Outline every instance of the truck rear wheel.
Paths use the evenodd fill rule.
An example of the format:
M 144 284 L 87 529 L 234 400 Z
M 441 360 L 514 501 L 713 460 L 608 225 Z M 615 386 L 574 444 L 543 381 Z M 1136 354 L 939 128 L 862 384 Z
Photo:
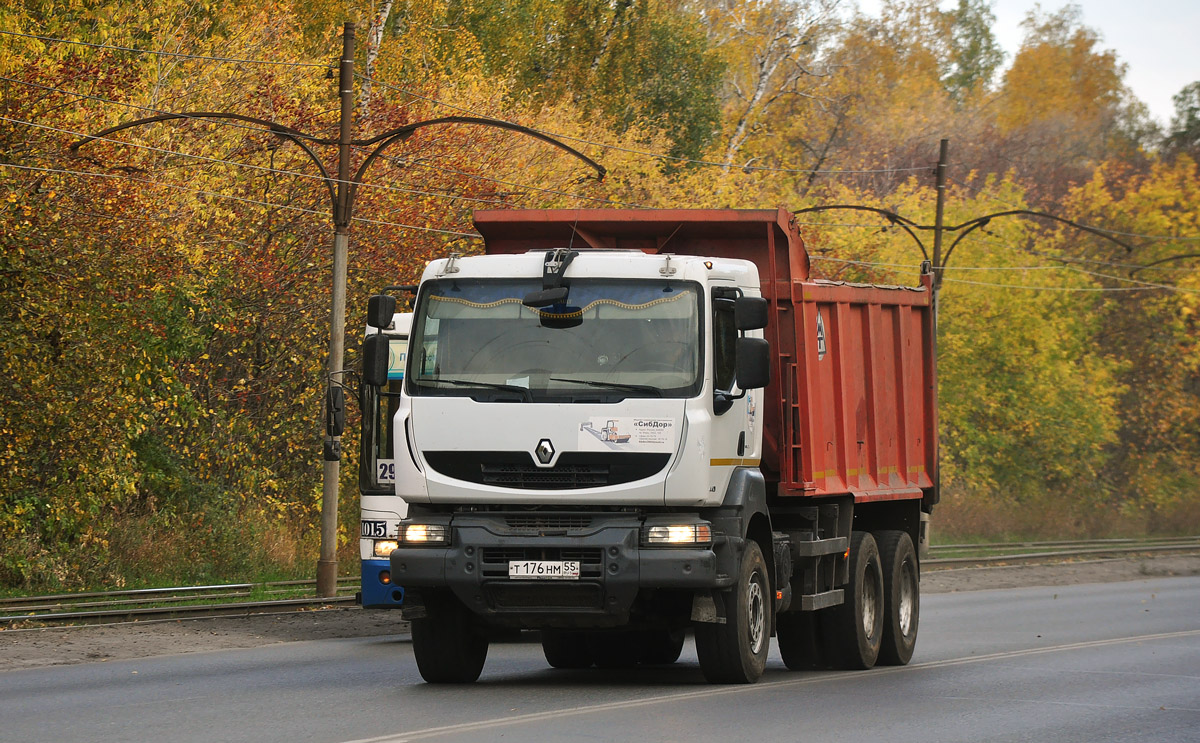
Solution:
M 909 534 L 903 531 L 882 531 L 877 534 L 883 576 L 884 622 L 882 641 L 878 663 L 885 665 L 906 665 L 914 652 L 919 621 L 919 565 L 915 549 Z
M 675 663 L 681 655 L 685 640 L 685 632 L 682 628 L 673 630 L 651 630 L 643 633 L 640 663 L 651 665 L 667 665 Z
M 802 612 L 797 611 L 776 616 L 776 637 L 781 657 L 789 670 L 809 670 L 822 668 L 822 655 L 819 641 L 818 614 L 812 611 Z
M 850 580 L 845 586 L 845 602 L 829 609 L 829 614 L 821 617 L 822 625 L 831 641 L 834 667 L 846 669 L 868 669 L 874 666 L 878 658 L 882 642 L 885 608 L 883 575 L 878 547 L 873 536 L 869 532 L 855 531 L 852 535 L 849 558 Z
M 588 646 L 596 667 L 603 669 L 631 668 L 637 665 L 641 657 L 642 645 L 642 634 L 635 631 L 601 631 L 590 633 L 587 638 Z
M 470 611 L 453 597 L 429 597 L 426 601 L 427 617 L 412 621 L 412 643 L 418 669 L 423 679 L 429 683 L 471 683 L 478 679 L 487 656 L 488 639 L 473 623 Z
M 741 562 L 737 584 L 726 596 L 726 623 L 699 623 L 695 630 L 696 647 L 703 673 L 710 683 L 754 683 L 763 674 L 769 646 L 772 602 L 766 564 L 759 546 L 756 542 L 748 541 Z
M 545 630 L 542 634 L 542 646 L 545 657 L 550 666 L 561 669 L 581 669 L 590 667 L 593 663 L 593 656 L 589 646 L 587 636 L 581 632 L 553 630 Z

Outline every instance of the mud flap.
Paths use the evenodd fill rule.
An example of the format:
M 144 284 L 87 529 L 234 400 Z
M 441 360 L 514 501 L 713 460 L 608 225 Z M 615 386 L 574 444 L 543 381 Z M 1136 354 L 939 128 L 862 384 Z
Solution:
M 726 624 L 726 615 L 724 601 L 720 591 L 706 591 L 694 595 L 692 604 L 691 621 L 701 623 L 707 623 Z

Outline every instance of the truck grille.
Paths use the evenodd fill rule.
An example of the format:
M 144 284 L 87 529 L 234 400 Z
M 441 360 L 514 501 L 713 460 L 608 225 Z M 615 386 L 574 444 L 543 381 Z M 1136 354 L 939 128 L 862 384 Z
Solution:
M 431 468 L 442 475 L 464 481 L 498 487 L 527 490 L 564 490 L 612 486 L 648 478 L 662 471 L 670 460 L 670 454 L 610 452 L 567 452 L 562 454 L 553 468 L 538 467 L 528 452 L 430 451 L 423 454 Z
M 610 483 L 608 468 L 601 465 L 558 466 L 551 469 L 542 469 L 514 464 L 485 464 L 481 465 L 481 481 L 485 484 L 501 487 L 524 489 L 576 489 L 594 487 L 602 487 Z
M 512 530 L 531 532 L 535 533 L 544 530 L 582 530 L 591 526 L 592 518 L 588 516 L 562 515 L 556 514 L 522 514 L 505 516 L 506 525 Z

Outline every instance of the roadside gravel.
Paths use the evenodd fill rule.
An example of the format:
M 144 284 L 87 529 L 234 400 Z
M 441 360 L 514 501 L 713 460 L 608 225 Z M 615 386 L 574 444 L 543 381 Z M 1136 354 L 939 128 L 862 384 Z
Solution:
M 276 643 L 323 639 L 394 635 L 407 636 L 408 628 L 397 612 L 360 610 L 356 608 L 333 608 L 276 614 L 159 621 L 39 629 L 0 630 L 0 671 L 70 664 L 124 660 L 171 654 L 256 647 Z M 1171 556 L 1125 558 L 1030 565 L 928 569 L 922 573 L 922 592 L 932 593 L 1125 581 L 1171 576 L 1200 575 L 1200 555 L 1175 555 Z

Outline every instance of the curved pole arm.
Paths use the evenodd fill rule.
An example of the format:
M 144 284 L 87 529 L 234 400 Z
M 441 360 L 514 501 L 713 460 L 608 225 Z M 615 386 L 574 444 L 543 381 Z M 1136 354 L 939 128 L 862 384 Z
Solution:
M 604 167 L 582 153 L 550 136 L 533 129 L 509 122 L 481 117 L 451 116 L 417 122 L 385 132 L 368 139 L 352 141 L 353 146 L 364 147 L 378 144 L 362 163 L 351 179 L 344 218 L 348 224 L 350 220 L 358 188 L 362 183 L 366 172 L 374 161 L 388 148 L 407 139 L 418 129 L 430 126 L 446 124 L 472 124 L 503 129 L 525 134 L 550 144 L 583 161 L 597 172 L 599 181 L 603 179 L 607 172 Z
M 954 240 L 947 250 L 942 262 L 943 266 L 935 267 L 939 272 L 944 268 L 952 252 L 957 245 L 974 230 L 983 228 L 990 222 L 990 218 L 984 218 L 951 228 L 943 228 L 952 231 L 956 231 L 967 225 L 971 225 Z
M 927 226 L 922 226 L 889 210 L 860 205 L 839 204 L 810 207 L 794 211 L 794 215 L 805 213 L 834 210 L 842 210 L 863 211 L 878 214 L 885 217 L 892 225 L 898 226 L 905 230 L 917 244 L 921 251 L 925 260 L 929 260 L 929 256 L 926 248 L 913 229 L 931 229 Z
M 1143 265 L 1131 270 L 1129 275 L 1132 276 L 1142 270 L 1148 268 L 1165 263 L 1194 258 L 1200 258 L 1200 253 L 1186 253 L 1159 259 Z
M 391 144 L 394 139 L 398 137 L 402 139 L 418 129 L 429 126 L 455 123 L 480 125 L 503 129 L 528 135 L 552 145 L 581 160 L 596 171 L 600 180 L 604 178 L 607 172 L 604 167 L 582 153 L 557 139 L 534 129 L 506 121 L 481 117 L 459 116 L 449 116 L 417 122 L 385 132 L 365 140 L 354 140 L 351 144 L 355 146 L 366 147 L 382 142 L 377 152 L 373 152 L 372 156 Z
M 974 229 L 983 227 L 994 218 L 1008 216 L 1017 216 L 1041 218 L 1061 223 L 1106 239 L 1124 248 L 1130 254 L 1134 248 L 1130 245 L 1101 230 L 1077 223 L 1071 220 L 1048 213 L 1022 209 L 1014 209 L 995 213 L 976 218 L 959 225 L 943 228 L 948 231 L 956 231 L 966 228 L 967 230 L 951 245 L 943 259 L 943 266 L 947 263 L 954 248 L 961 240 Z
M 92 141 L 107 137 L 107 135 L 138 126 L 165 121 L 184 119 L 232 119 L 262 126 L 272 133 L 297 145 L 307 154 L 317 167 L 335 207 L 337 200 L 332 178 L 319 158 L 305 141 L 317 144 L 337 144 L 337 140 L 327 140 L 313 137 L 290 127 L 270 121 L 237 114 L 217 112 L 182 112 L 184 113 L 164 114 L 138 119 L 108 128 L 87 136 L 71 144 L 68 149 L 73 153 L 78 153 L 79 148 Z

